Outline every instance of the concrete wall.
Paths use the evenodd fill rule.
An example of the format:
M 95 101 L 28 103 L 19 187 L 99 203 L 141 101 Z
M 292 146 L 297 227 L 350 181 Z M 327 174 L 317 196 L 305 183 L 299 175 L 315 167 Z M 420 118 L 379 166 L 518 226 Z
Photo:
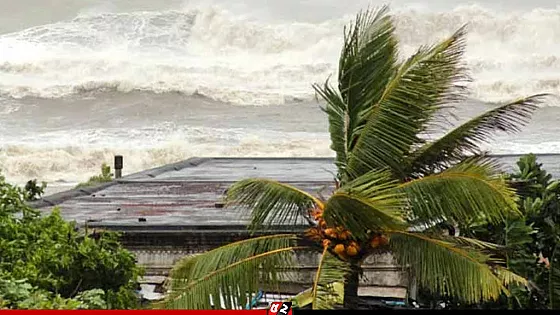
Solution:
M 360 295 L 386 297 L 405 298 L 407 294 L 407 289 L 409 285 L 408 273 L 399 266 L 398 266 L 393 257 L 390 253 L 381 253 L 381 254 L 369 256 L 364 262 L 363 267 L 363 275 L 360 280 Z M 169 271 L 176 262 L 183 257 L 190 255 L 197 254 L 190 251 L 175 249 L 162 249 L 158 250 L 148 249 L 135 249 L 131 249 L 135 254 L 139 263 L 145 267 L 147 272 L 146 276 L 167 276 Z M 305 288 L 310 286 L 314 278 L 315 273 L 319 260 L 319 254 L 311 252 L 298 254 L 296 259 L 299 266 L 294 270 L 286 271 L 284 275 L 287 282 L 283 289 L 288 293 L 296 293 Z

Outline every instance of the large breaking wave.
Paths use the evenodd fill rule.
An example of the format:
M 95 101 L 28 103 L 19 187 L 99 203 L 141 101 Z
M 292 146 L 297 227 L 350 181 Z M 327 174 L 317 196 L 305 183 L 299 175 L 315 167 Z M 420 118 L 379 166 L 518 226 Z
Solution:
M 70 20 L 39 26 L 0 36 L 0 95 L 18 98 L 28 96 L 56 98 L 68 95 L 101 90 L 125 92 L 140 90 L 201 94 L 219 101 L 248 105 L 275 104 L 313 97 L 311 83 L 322 82 L 331 74 L 336 73 L 337 60 L 341 44 L 343 26 L 353 17 L 347 16 L 315 23 L 273 22 L 267 23 L 235 15 L 219 6 L 200 7 L 186 10 L 115 13 L 89 13 Z M 537 9 L 521 12 L 495 12 L 473 4 L 442 12 L 413 9 L 394 9 L 403 54 L 409 54 L 420 45 L 431 43 L 448 35 L 465 23 L 470 23 L 466 59 L 475 80 L 472 85 L 472 97 L 486 101 L 498 101 L 532 93 L 545 92 L 560 93 L 560 9 Z

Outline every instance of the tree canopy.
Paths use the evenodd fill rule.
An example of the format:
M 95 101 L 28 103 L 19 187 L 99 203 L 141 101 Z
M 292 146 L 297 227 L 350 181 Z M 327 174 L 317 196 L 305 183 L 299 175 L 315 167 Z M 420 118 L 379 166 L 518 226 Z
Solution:
M 0 308 L 23 308 L 36 309 L 51 308 L 55 309 L 96 308 L 122 309 L 138 307 L 138 298 L 136 293 L 138 277 L 142 274 L 141 268 L 137 267 L 134 255 L 122 247 L 118 240 L 118 235 L 110 232 L 80 230 L 72 223 L 64 221 L 57 209 L 43 216 L 37 211 L 27 206 L 26 201 L 42 191 L 32 182 L 27 185 L 27 190 L 6 183 L 4 177 L 0 177 Z

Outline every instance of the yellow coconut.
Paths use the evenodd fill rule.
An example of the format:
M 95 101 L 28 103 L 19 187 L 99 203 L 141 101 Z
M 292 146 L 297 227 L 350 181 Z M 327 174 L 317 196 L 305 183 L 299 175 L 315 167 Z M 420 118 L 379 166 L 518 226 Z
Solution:
M 308 238 L 312 240 L 316 240 L 317 241 L 322 239 L 321 234 L 321 233 L 318 229 L 314 228 L 311 228 L 307 230 L 305 234 Z
M 324 230 L 325 235 L 327 235 L 327 236 L 332 238 L 336 238 L 337 235 L 334 229 L 330 228 L 328 228 Z
M 349 245 L 346 250 L 346 254 L 349 256 L 356 256 L 358 253 L 358 248 L 354 246 L 350 245 Z
M 351 238 L 351 232 L 347 230 L 344 230 L 346 231 L 342 231 L 339 235 L 339 238 L 342 240 L 347 240 Z
M 344 254 L 345 250 L 345 248 L 344 244 L 337 244 L 334 248 L 334 252 L 339 255 L 340 255 Z

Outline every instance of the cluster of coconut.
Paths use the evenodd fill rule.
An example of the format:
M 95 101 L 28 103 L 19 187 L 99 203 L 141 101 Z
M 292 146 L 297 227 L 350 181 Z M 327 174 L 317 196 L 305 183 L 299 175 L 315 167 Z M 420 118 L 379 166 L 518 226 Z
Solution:
M 387 244 L 388 240 L 386 236 L 378 233 L 372 234 L 370 239 L 367 241 L 359 241 L 353 236 L 351 232 L 341 227 L 328 227 L 323 218 L 323 209 L 317 208 L 311 211 L 312 217 L 317 221 L 317 225 L 307 230 L 306 235 L 311 240 L 322 243 L 323 247 L 328 247 L 342 259 L 346 260 L 346 259 L 364 255 L 371 250 Z

